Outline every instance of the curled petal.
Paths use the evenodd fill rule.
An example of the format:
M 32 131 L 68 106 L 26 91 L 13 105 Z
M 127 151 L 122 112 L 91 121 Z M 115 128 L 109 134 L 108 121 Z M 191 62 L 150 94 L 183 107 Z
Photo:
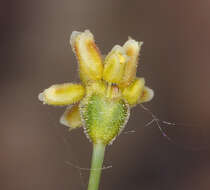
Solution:
M 143 90 L 143 92 L 141 96 L 139 101 L 141 102 L 139 103 L 142 103 L 150 101 L 154 96 L 154 91 L 148 87 L 145 86 Z
M 94 41 L 94 39 L 93 35 L 90 31 L 86 30 L 83 32 L 78 32 L 74 31 L 71 36 L 70 41 L 71 46 L 77 57 L 79 64 L 80 75 L 82 82 L 86 82 L 90 80 L 97 80 L 101 79 L 103 70 L 103 65 L 101 56 L 99 50 Z
M 114 46 L 110 53 L 109 53 L 105 59 L 105 64 L 103 74 L 103 79 L 107 81 L 108 82 L 112 83 L 119 84 L 123 77 L 125 70 L 125 64 L 127 60 L 127 56 L 124 50 L 121 46 L 117 45 L 115 46 Z
M 125 88 L 124 87 L 123 94 L 123 98 L 127 101 L 129 105 L 133 106 L 138 103 L 139 103 L 139 100 L 142 95 L 144 87 L 145 82 L 144 78 L 138 78 L 132 83 L 131 84 L 131 85 Z
M 82 122 L 81 120 L 79 108 L 78 104 L 75 104 L 77 105 L 67 107 L 66 111 L 64 113 L 61 117 L 60 119 L 60 123 L 70 128 L 70 130 L 73 129 L 77 128 L 82 126 Z
M 67 105 L 75 103 L 81 100 L 83 97 L 85 93 L 85 88 L 81 85 L 79 84 L 65 83 L 63 84 L 53 85 L 39 94 L 39 100 L 43 102 L 44 103 L 51 105 L 58 105 L 62 106 L 63 105 Z
M 144 42 L 138 42 L 132 39 L 129 39 L 123 46 L 128 57 L 128 60 L 125 67 L 125 72 L 122 80 L 121 81 L 120 85 L 121 87 L 125 87 L 131 84 L 131 82 L 133 82 L 136 77 L 136 71 L 138 62 L 138 58 L 141 47 L 143 43 Z

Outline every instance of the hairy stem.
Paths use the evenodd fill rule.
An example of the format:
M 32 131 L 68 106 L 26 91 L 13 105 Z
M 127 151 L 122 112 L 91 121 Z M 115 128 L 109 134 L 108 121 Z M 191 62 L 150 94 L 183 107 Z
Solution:
M 105 145 L 101 143 L 96 143 L 98 144 L 94 144 L 93 147 L 92 159 L 91 166 L 90 175 L 89 179 L 88 190 L 98 190 L 98 188 L 100 180 L 101 173 L 104 156 L 105 150 Z

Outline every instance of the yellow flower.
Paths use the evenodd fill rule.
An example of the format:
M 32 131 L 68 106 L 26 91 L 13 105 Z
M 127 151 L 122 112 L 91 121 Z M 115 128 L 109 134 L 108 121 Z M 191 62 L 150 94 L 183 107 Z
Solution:
M 95 43 L 93 35 L 90 31 L 86 30 L 83 32 L 73 32 L 70 39 L 70 43 L 78 61 L 79 67 L 79 72 L 82 84 L 68 83 L 53 85 L 39 94 L 39 99 L 45 104 L 57 106 L 68 106 L 65 112 L 59 121 L 72 129 L 83 126 L 88 137 L 93 143 L 101 142 L 105 144 L 110 144 L 115 138 L 121 132 L 129 117 L 129 108 L 141 103 L 149 101 L 153 98 L 154 94 L 153 90 L 145 86 L 145 82 L 144 78 L 136 78 L 136 72 L 140 50 L 143 43 L 130 39 L 122 46 L 116 45 L 113 48 L 103 61 L 99 50 Z

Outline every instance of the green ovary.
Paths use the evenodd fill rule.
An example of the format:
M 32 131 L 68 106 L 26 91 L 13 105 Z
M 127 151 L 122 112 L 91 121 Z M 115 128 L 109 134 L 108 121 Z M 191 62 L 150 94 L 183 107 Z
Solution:
M 127 106 L 123 100 L 119 99 L 108 99 L 107 97 L 100 95 L 93 95 L 89 97 L 82 103 L 83 105 L 82 107 L 81 105 L 82 116 L 85 123 L 85 127 L 88 137 L 90 138 L 93 143 L 100 143 L 98 142 L 105 144 L 105 145 L 111 143 L 114 139 L 119 133 L 122 128 L 127 120 L 129 112 L 129 110 Z

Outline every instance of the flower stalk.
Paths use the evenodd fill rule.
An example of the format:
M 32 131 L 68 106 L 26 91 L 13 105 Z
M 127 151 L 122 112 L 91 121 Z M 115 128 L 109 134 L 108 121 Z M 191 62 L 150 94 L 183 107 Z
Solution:
M 96 143 L 98 144 L 93 144 L 93 149 L 92 158 L 90 174 L 89 179 L 88 190 L 98 190 L 99 185 L 100 181 L 101 172 L 104 158 L 105 149 L 105 145 L 102 143 Z

